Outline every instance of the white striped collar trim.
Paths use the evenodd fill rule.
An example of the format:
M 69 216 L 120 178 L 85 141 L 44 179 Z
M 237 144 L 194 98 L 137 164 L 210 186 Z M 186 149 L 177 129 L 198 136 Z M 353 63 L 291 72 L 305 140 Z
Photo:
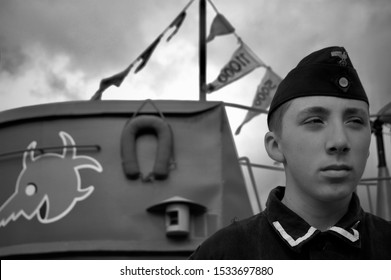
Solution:
M 277 229 L 281 236 L 288 242 L 291 247 L 294 247 L 298 245 L 312 236 L 317 230 L 317 229 L 311 226 L 305 235 L 302 236 L 295 240 L 294 238 L 287 233 L 278 221 L 274 221 L 276 222 L 273 222 L 273 226 Z
M 352 242 L 354 242 L 358 241 L 360 236 L 358 231 L 356 229 L 352 228 L 353 234 L 352 234 L 344 229 L 339 227 L 334 226 L 328 229 L 337 233 L 346 238 Z

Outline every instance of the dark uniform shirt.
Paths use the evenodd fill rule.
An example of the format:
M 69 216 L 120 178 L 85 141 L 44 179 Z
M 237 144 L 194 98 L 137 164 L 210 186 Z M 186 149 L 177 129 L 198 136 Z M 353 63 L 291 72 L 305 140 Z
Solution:
M 369 213 L 364 212 L 361 207 L 357 196 L 354 192 L 347 212 L 336 225 L 322 232 L 311 226 L 300 217 L 284 205 L 281 201 L 284 195 L 285 187 L 277 187 L 271 191 L 264 211 L 245 220 L 236 222 L 217 232 L 208 239 L 191 255 L 189 259 L 270 259 L 274 260 L 281 259 L 391 259 L 391 223 Z

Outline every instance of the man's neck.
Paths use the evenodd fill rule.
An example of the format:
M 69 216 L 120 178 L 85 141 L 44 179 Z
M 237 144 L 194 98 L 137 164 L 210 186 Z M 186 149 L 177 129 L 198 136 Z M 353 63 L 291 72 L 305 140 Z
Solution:
M 345 214 L 347 212 L 351 198 L 351 196 L 345 199 L 333 202 L 325 202 L 317 201 L 309 199 L 303 199 L 303 196 L 299 197 L 295 194 L 290 193 L 288 188 L 286 188 L 285 194 L 282 200 L 282 203 L 298 215 L 303 219 L 310 225 L 320 230 L 321 231 L 325 231 L 336 224 Z

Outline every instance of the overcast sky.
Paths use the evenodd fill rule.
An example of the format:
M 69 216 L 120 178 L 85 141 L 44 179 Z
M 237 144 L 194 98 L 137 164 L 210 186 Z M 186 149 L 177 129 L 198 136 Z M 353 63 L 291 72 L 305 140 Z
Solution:
M 74 100 L 88 100 L 98 88 L 101 79 L 120 72 L 139 56 L 174 19 L 190 0 L 0 0 L 0 110 L 35 104 Z M 371 101 L 371 114 L 377 113 L 383 106 L 391 101 L 391 0 L 212 0 L 216 7 L 229 21 L 236 28 L 236 32 L 255 53 L 278 74 L 283 77 L 306 55 L 321 48 L 333 45 L 345 46 Z M 103 99 L 177 99 L 198 100 L 198 10 L 199 0 L 195 0 L 187 11 L 187 17 L 175 37 L 169 42 L 161 41 L 144 69 L 137 74 L 131 73 L 119 88 L 111 87 L 103 95 Z M 243 127 L 241 135 L 235 137 L 240 155 L 246 155 L 256 162 L 270 164 L 263 147 L 263 136 L 265 132 L 265 116 L 259 116 Z M 264 68 L 259 68 L 240 80 L 208 96 L 208 100 L 218 100 L 237 103 L 250 106 L 257 86 L 264 75 Z M 231 35 L 216 38 L 208 44 L 208 82 L 212 82 L 238 46 L 236 38 Z M 247 112 L 229 107 L 228 111 L 233 131 L 240 123 Z M 216 13 L 208 3 L 208 29 Z M 377 165 L 376 151 L 372 149 L 371 166 Z M 372 169 L 366 173 L 372 176 L 377 176 Z

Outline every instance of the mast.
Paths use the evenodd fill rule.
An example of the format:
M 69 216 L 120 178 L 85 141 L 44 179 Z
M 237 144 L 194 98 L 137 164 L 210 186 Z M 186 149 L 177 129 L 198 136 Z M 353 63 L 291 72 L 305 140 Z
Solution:
M 202 101 L 206 101 L 206 61 L 207 57 L 206 48 L 206 0 L 200 0 L 199 7 L 199 100 Z
M 384 122 L 378 118 L 373 122 L 373 128 L 376 139 L 378 154 L 378 177 L 382 179 L 378 182 L 377 197 L 377 202 L 376 215 L 377 215 L 389 221 L 391 220 L 391 185 L 388 179 L 390 176 L 387 168 L 383 138 L 383 127 Z

